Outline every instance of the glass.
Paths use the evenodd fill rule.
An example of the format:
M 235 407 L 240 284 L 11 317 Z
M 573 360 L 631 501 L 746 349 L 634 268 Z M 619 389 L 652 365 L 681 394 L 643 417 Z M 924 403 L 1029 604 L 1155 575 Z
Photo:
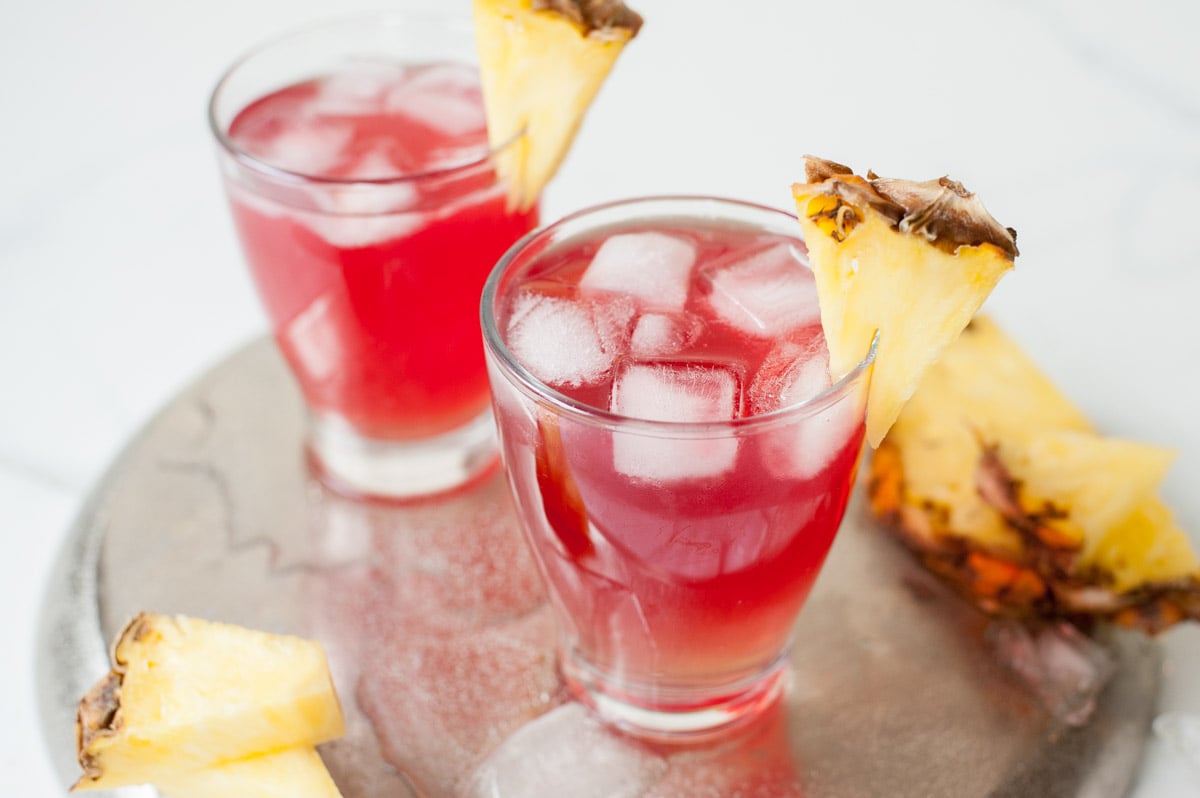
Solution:
M 565 252 L 595 252 L 593 243 L 627 231 L 690 229 L 710 243 L 750 231 L 786 241 L 803 268 L 805 251 L 795 217 L 779 211 L 729 200 L 698 198 L 641 198 L 585 210 L 526 237 L 507 253 L 489 277 L 482 297 L 482 324 L 502 453 L 520 520 L 547 587 L 560 629 L 560 669 L 576 695 L 611 723 L 649 737 L 706 734 L 756 714 L 778 695 L 796 618 L 831 545 L 845 509 L 861 454 L 864 410 L 874 350 L 853 371 L 828 388 L 768 412 L 715 422 L 647 421 L 594 407 L 546 384 L 512 353 L 507 339 L 511 302 L 526 281 L 540 279 L 539 290 L 553 279 L 551 264 Z M 695 271 L 707 269 L 702 250 Z
M 538 224 L 538 210 L 510 209 L 487 142 L 470 17 L 448 14 L 432 5 L 328 23 L 274 40 L 236 62 L 217 84 L 210 103 L 210 125 L 217 142 L 221 172 L 244 253 L 277 342 L 305 398 L 310 418 L 307 441 L 311 461 L 327 483 L 349 494 L 401 497 L 435 492 L 464 483 L 496 463 L 497 454 L 478 324 L 478 293 L 491 266 L 513 242 Z

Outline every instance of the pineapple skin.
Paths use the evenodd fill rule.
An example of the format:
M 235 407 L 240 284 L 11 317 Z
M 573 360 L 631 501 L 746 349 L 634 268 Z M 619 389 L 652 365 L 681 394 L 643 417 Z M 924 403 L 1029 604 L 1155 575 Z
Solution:
M 205 769 L 178 774 L 155 785 L 168 798 L 343 798 L 315 748 L 294 748 L 235 761 Z
M 1099 618 L 1155 634 L 1184 619 L 1200 619 L 1200 559 L 1155 492 L 1174 456 L 1160 448 L 1098 436 L 1081 414 L 991 320 L 979 316 L 929 373 L 872 460 L 868 491 L 873 513 L 891 527 L 930 570 L 987 613 L 1020 617 Z
M 948 178 L 920 183 L 854 175 L 848 167 L 809 156 L 805 162 L 809 183 L 793 185 L 793 195 L 817 284 L 823 328 L 830 354 L 830 370 L 839 377 L 849 372 L 867 355 L 874 337 L 879 336 L 866 414 L 867 442 L 875 449 L 917 388 L 923 373 L 960 334 L 1004 275 L 1011 269 L 1017 253 L 1014 230 L 1000 227 L 972 193 Z
M 640 28 L 641 18 L 626 9 L 602 28 L 589 28 L 578 15 L 568 16 L 533 0 L 473 0 L 473 14 L 489 140 L 499 176 L 509 183 L 509 205 L 524 210 L 532 207 L 563 161 L 587 111 L 623 49 Z
M 76 727 L 79 758 L 84 773 L 72 790 L 99 790 L 166 780 L 181 771 L 196 770 L 248 756 L 302 746 L 310 747 L 344 735 L 344 722 L 323 649 L 312 641 L 184 617 L 141 613 L 130 622 L 116 640 L 111 653 L 112 669 L 81 701 Z

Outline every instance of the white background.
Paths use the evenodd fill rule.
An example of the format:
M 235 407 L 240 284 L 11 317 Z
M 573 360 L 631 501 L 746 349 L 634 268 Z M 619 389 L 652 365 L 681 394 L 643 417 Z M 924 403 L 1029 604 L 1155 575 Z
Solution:
M 791 0 L 640 0 L 647 24 L 604 89 L 543 206 L 547 220 L 593 202 L 636 194 L 703 192 L 786 206 L 806 152 L 891 175 L 928 178 L 947 172 L 981 194 L 999 220 L 1018 229 L 1022 256 L 987 307 L 1106 431 L 1176 448 L 1181 453 L 1165 490 L 1180 522 L 1200 538 L 1200 424 L 1196 421 L 1200 340 L 1193 321 L 1200 284 L 1200 5 L 1185 0 L 1130 3 L 1060 0 L 816 3 Z M 122 444 L 178 389 L 243 341 L 265 330 L 223 203 L 204 117 L 207 94 L 227 62 L 258 41 L 295 24 L 381 3 L 305 0 L 104 0 L 39 0 L 0 8 L 0 527 L 7 555 L 0 560 L 0 636 L 8 642 L 0 673 L 7 695 L 0 732 L 0 786 L 8 796 L 62 796 L 44 753 L 32 691 L 34 627 L 48 567 L 80 501 Z M 1200 713 L 1200 629 L 1186 628 L 1167 636 L 1168 668 L 1162 708 Z M 1200 773 L 1163 741 L 1152 740 L 1136 798 L 1199 795 Z

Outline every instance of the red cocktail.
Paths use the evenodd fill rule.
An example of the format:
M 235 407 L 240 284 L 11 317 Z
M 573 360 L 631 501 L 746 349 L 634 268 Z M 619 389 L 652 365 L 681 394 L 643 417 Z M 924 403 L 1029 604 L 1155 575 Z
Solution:
M 563 626 L 563 671 L 583 698 L 618 723 L 657 733 L 700 731 L 727 724 L 771 700 L 795 619 L 829 549 L 850 494 L 861 447 L 869 360 L 841 381 L 831 381 L 813 280 L 794 217 L 757 207 L 712 199 L 659 199 L 621 203 L 578 214 L 548 228 L 505 257 L 484 290 L 484 326 L 502 446 L 518 508 Z
M 213 128 L 222 146 L 222 166 L 238 232 L 278 344 L 297 379 L 313 420 L 309 445 L 329 476 L 353 491 L 391 495 L 419 493 L 455 485 L 486 464 L 490 423 L 486 380 L 478 324 L 478 294 L 488 271 L 507 247 L 537 224 L 537 210 L 510 210 L 491 163 L 477 69 L 468 60 L 473 54 L 470 25 L 412 15 L 341 23 L 279 41 L 234 66 L 213 97 Z

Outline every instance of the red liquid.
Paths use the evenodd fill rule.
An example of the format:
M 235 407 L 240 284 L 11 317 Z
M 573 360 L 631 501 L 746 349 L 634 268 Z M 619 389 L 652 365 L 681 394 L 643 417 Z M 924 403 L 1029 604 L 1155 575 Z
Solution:
M 486 132 L 477 77 L 471 69 L 447 64 L 406 67 L 370 64 L 358 71 L 290 86 L 250 104 L 231 123 L 228 136 L 244 152 L 273 166 L 307 176 L 283 180 L 240 168 L 226 169 L 235 222 L 260 295 L 273 324 L 276 339 L 312 410 L 346 420 L 360 435 L 377 439 L 408 439 L 440 434 L 465 424 L 486 409 L 488 395 L 478 324 L 478 296 L 487 273 L 508 247 L 537 224 L 537 211 L 508 212 L 504 192 L 486 159 Z
M 682 689 L 676 700 L 659 689 L 650 702 L 668 708 L 691 688 L 728 684 L 762 673 L 785 648 L 796 616 L 830 548 L 850 494 L 862 442 L 862 392 L 851 388 L 835 405 L 768 429 L 757 427 L 736 438 L 720 427 L 711 441 L 668 441 L 587 424 L 532 406 L 496 374 L 493 379 L 505 457 L 529 535 L 576 654 L 608 679 L 626 683 L 636 704 L 639 685 L 670 683 Z M 702 228 L 681 223 L 643 227 L 693 242 L 696 256 L 682 304 L 669 298 L 672 288 L 659 286 L 629 298 L 588 287 L 587 270 L 607 232 L 557 245 L 502 288 L 498 325 L 517 360 L 561 392 L 591 406 L 632 416 L 626 407 L 650 407 L 659 420 L 729 421 L 767 412 L 806 399 L 828 387 L 827 358 L 812 291 L 785 268 L 751 273 L 738 267 L 758 255 L 777 261 L 794 241 L 742 227 L 709 224 Z M 536 346 L 558 322 L 562 336 L 582 328 L 542 309 L 554 300 L 601 308 L 592 314 L 613 357 L 595 357 L 594 368 L 552 374 L 554 368 L 592 362 L 584 347 L 562 356 Z M 714 399 L 711 418 L 704 408 L 678 411 L 656 404 L 669 388 L 636 386 L 635 369 L 655 374 L 660 367 L 683 377 L 684 388 Z M 641 318 L 659 311 L 683 332 L 660 340 L 665 349 L 636 354 Z M 725 291 L 747 299 L 767 329 L 757 329 Z M 790 382 L 804 364 L 817 364 L 806 380 Z M 535 336 L 522 329 L 523 324 L 547 325 Z M 811 295 L 811 314 L 794 304 Z M 700 417 L 677 418 L 675 412 L 701 413 Z M 792 267 L 812 280 L 802 264 Z

